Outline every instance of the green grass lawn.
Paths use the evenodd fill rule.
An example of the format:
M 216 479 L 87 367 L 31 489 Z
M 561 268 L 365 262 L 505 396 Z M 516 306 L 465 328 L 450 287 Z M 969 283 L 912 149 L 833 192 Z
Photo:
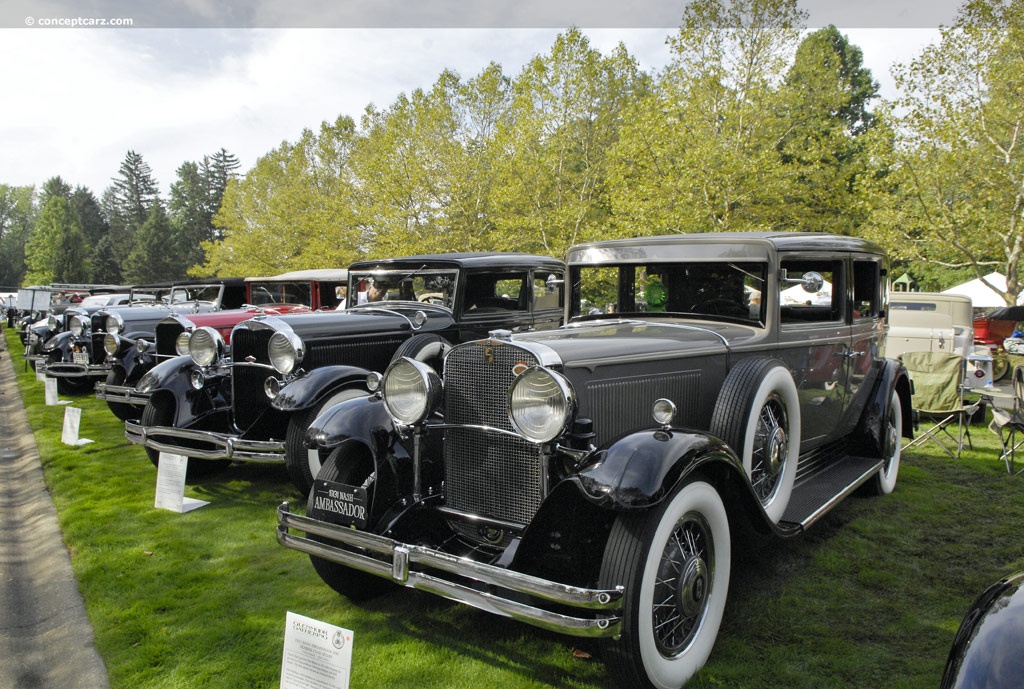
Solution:
M 43 384 L 21 366 L 20 345 L 13 330 L 4 330 L 72 562 L 114 689 L 278 687 L 286 610 L 354 630 L 352 687 L 611 687 L 590 643 L 552 634 L 397 586 L 391 594 L 356 606 L 333 592 L 319 580 L 306 557 L 275 543 L 275 507 L 283 500 L 298 501 L 282 466 L 236 465 L 214 478 L 186 487 L 186 495 L 211 503 L 184 515 L 154 508 L 156 471 L 141 448 L 126 443 L 122 425 L 102 402 L 90 396 L 73 399 L 83 410 L 80 436 L 97 441 L 75 449 L 59 442 L 64 408 L 44 405 Z M 926 446 L 905 454 L 897 490 L 886 498 L 851 497 L 799 539 L 756 541 L 737 553 L 724 624 L 708 666 L 687 686 L 747 688 L 933 688 L 939 682 L 951 640 L 965 610 L 986 585 L 1024 566 L 1024 477 L 1009 477 L 998 457 L 998 439 L 983 426 L 972 427 L 974 446 L 957 463 Z

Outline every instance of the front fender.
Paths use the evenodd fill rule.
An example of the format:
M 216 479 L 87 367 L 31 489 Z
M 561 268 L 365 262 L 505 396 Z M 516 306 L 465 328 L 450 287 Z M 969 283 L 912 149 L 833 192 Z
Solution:
M 43 347 L 43 351 L 48 353 L 54 351 L 59 351 L 63 353 L 70 353 L 73 347 L 76 342 L 76 338 L 73 333 L 66 331 L 57 334 L 48 340 Z
M 125 384 L 133 384 L 138 382 L 142 375 L 154 367 L 156 360 L 154 353 L 148 350 L 146 353 L 139 353 L 137 349 L 133 347 L 123 352 L 119 362 L 126 372 Z
M 283 386 L 279 393 L 272 403 L 272 407 L 278 410 L 290 413 L 307 409 L 312 406 L 330 392 L 338 388 L 351 383 L 363 384 L 370 371 L 359 367 L 349 366 L 326 366 L 312 370 Z
M 616 510 L 645 509 L 659 503 L 685 475 L 710 462 L 722 463 L 736 475 L 745 477 L 741 461 L 723 442 L 706 434 L 673 429 L 644 431 L 625 436 L 606 448 L 597 451 L 581 470 L 568 479 L 576 483 L 584 498 L 601 508 Z
M 181 383 L 188 385 L 189 377 L 194 364 L 190 356 L 185 355 L 176 357 L 160 362 L 148 371 L 150 378 L 153 382 L 149 387 L 151 391 L 166 390 L 178 391 L 183 388 Z

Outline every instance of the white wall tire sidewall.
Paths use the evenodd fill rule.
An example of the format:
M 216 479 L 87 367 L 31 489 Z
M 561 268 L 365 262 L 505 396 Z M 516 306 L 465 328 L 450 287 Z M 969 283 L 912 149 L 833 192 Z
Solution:
M 801 429 L 800 406 L 797 388 L 789 371 L 781 364 L 770 369 L 762 379 L 750 406 L 744 439 L 742 460 L 745 472 L 749 478 L 752 472 L 752 451 L 760 411 L 765 403 L 773 393 L 778 395 L 786 407 L 789 439 L 788 451 L 782 473 L 771 500 L 763 506 L 768 518 L 774 523 L 779 523 L 789 502 L 795 480 L 800 448 Z
M 335 405 L 347 400 L 367 395 L 366 392 L 358 389 L 350 388 L 344 388 L 327 397 L 320 407 L 321 413 Z M 311 476 L 315 480 L 322 466 L 318 449 L 314 447 L 306 449 L 306 453 L 307 461 Z
M 891 392 L 889 411 L 883 421 L 883 438 L 887 436 L 888 431 L 889 415 L 895 413 L 896 435 L 893 454 L 879 471 L 877 478 L 877 493 L 884 495 L 892 493 L 897 482 L 901 457 L 902 435 L 902 403 L 896 389 Z
M 731 549 L 727 515 L 720 496 L 708 483 L 694 482 L 683 487 L 672 499 L 663 512 L 644 565 L 637 618 L 638 645 L 641 651 L 641 660 L 651 683 L 660 689 L 678 689 L 706 663 L 716 640 L 727 598 L 731 566 Z M 712 598 L 706 611 L 700 632 L 685 651 L 673 659 L 665 659 L 657 649 L 653 635 L 652 606 L 655 577 L 664 547 L 679 520 L 688 512 L 700 512 L 707 521 L 712 534 L 714 549 L 714 571 L 712 579 Z

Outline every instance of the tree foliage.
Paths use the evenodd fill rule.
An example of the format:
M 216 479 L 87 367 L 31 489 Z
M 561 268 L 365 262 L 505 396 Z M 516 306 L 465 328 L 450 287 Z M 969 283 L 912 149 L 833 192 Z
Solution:
M 35 189 L 31 187 L 17 187 L 0 184 L 0 286 L 16 286 L 21 284 L 27 269 L 25 258 L 25 247 L 31 233 L 36 214 L 34 204 Z
M 896 103 L 901 139 L 893 160 L 893 174 L 885 182 L 892 194 L 875 209 L 876 235 L 901 258 L 932 263 L 952 269 L 968 267 L 977 278 L 997 270 L 1007 276 L 1007 289 L 1002 293 L 1007 302 L 1013 304 L 1024 286 L 1019 267 L 1024 247 L 1024 153 L 1021 140 L 1024 116 L 1024 1 L 971 0 L 961 8 L 953 25 L 941 30 L 940 42 L 925 49 L 918 58 L 894 71 L 902 96 Z
M 25 280 L 29 284 L 47 284 L 52 282 L 85 283 L 89 278 L 88 250 L 84 233 L 68 199 L 58 194 L 51 194 L 46 204 L 42 209 L 26 246 L 26 261 L 28 269 Z

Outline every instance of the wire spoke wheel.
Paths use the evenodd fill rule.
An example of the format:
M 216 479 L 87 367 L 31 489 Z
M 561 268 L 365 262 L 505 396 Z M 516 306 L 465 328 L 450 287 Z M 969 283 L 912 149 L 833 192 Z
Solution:
M 779 484 L 782 470 L 789 448 L 788 420 L 785 406 L 778 395 L 773 394 L 766 401 L 760 411 L 754 437 L 750 479 L 756 494 L 763 504 L 768 503 Z
M 689 513 L 680 521 L 665 547 L 656 579 L 652 612 L 654 635 L 659 651 L 667 657 L 675 656 L 688 646 L 699 628 L 707 608 L 711 586 L 709 574 L 714 568 L 713 546 L 706 521 L 698 514 Z

